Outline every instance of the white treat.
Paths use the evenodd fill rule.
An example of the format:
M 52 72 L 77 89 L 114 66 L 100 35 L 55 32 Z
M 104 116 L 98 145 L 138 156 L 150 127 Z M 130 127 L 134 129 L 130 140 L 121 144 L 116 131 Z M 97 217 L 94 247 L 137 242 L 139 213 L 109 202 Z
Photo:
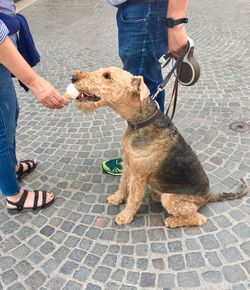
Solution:
M 71 84 L 67 86 L 66 93 L 72 97 L 73 98 L 77 98 L 77 97 L 79 94 L 78 90 L 75 88 L 74 84 Z

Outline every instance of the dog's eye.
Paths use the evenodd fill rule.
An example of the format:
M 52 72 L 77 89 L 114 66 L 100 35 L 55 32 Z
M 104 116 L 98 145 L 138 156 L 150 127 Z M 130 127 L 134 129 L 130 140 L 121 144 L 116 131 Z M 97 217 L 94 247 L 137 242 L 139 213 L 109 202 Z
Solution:
M 106 79 L 111 79 L 111 77 L 110 73 L 106 72 L 107 73 L 104 73 L 103 77 Z

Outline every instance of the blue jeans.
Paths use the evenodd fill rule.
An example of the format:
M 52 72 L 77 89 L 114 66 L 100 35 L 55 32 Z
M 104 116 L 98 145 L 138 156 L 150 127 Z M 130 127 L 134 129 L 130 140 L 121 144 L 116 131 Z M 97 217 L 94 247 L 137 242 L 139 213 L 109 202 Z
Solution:
M 154 94 L 157 90 L 158 85 L 162 82 L 163 78 L 160 64 L 158 60 L 163 54 L 167 53 L 167 33 L 165 21 L 168 2 L 163 1 L 159 2 L 155 0 L 155 2 L 147 3 L 148 2 L 136 3 L 125 3 L 118 8 L 117 15 L 118 34 L 119 42 L 119 54 L 124 66 L 124 69 L 135 75 L 139 75 L 143 76 L 145 82 L 149 89 L 151 94 Z M 164 111 L 165 94 L 163 90 L 157 97 L 156 100 L 159 104 L 162 111 Z
M 0 63 L 0 190 L 4 195 L 9 196 L 18 194 L 20 189 L 17 181 L 16 174 L 16 166 L 17 162 L 16 155 L 16 144 L 15 140 L 17 121 L 19 112 L 19 108 L 15 91 L 10 72 L 2 65 Z

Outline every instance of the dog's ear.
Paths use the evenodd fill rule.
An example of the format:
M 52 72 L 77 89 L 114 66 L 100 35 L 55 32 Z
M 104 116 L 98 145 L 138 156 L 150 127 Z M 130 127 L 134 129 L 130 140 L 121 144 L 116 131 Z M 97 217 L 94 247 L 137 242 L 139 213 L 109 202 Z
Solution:
M 133 76 L 131 82 L 131 84 L 133 88 L 137 93 L 140 97 L 141 102 L 142 101 L 151 94 L 148 88 L 144 82 L 143 77 L 141 76 Z

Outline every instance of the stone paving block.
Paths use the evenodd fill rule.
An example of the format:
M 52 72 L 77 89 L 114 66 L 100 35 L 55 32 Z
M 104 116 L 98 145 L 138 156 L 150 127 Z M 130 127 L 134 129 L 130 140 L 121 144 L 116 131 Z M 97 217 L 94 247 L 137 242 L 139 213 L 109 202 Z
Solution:
M 28 260 L 35 264 L 39 264 L 44 258 L 40 253 L 41 252 L 35 251 L 37 252 L 33 252 L 28 256 Z
M 60 276 L 56 276 L 52 278 L 46 283 L 45 287 L 46 285 L 46 287 L 51 290 L 56 289 L 62 289 L 64 284 L 66 284 L 66 280 L 61 277 L 62 276 L 58 277 Z
M 58 262 L 54 259 L 52 258 L 50 259 L 44 263 L 41 267 L 45 273 L 49 274 L 53 272 L 58 266 Z
M 117 256 L 115 255 L 107 254 L 104 258 L 102 262 L 102 264 L 112 268 L 115 268 L 117 261 Z
M 179 271 L 184 269 L 185 268 L 185 264 L 183 256 L 181 254 L 178 254 L 170 256 L 168 258 L 168 264 L 169 268 L 175 271 Z
M 43 285 L 46 280 L 46 276 L 40 271 L 36 271 L 28 277 L 25 281 L 25 285 L 27 285 L 29 287 L 33 289 L 37 289 Z
M 0 268 L 2 272 L 7 270 L 13 266 L 15 264 L 16 260 L 13 258 L 9 256 L 4 256 L 0 257 Z
M 23 275 L 25 276 L 30 274 L 30 273 L 33 269 L 33 268 L 30 263 L 24 260 L 15 265 L 15 270 L 18 274 Z
M 73 290 L 71 289 L 78 290 L 82 290 L 82 285 L 79 283 L 75 281 L 69 280 L 71 281 L 68 281 L 66 285 L 61 289 L 66 290 Z
M 155 287 L 156 279 L 156 274 L 147 272 L 145 272 L 141 274 L 140 283 L 139 285 L 142 287 L 150 287 L 154 288 Z
M 68 255 L 70 251 L 69 249 L 63 246 L 62 246 L 51 255 L 59 262 L 62 262 Z
M 230 266 L 226 266 L 222 268 L 222 272 L 226 280 L 231 283 L 235 283 L 246 280 L 247 278 L 247 277 L 243 269 L 238 265 L 234 265 Z
M 68 235 L 68 237 L 64 242 L 64 244 L 66 247 L 73 248 L 77 246 L 80 240 L 81 239 L 75 236 Z
M 237 240 L 235 236 L 233 236 L 230 232 L 226 230 L 223 230 L 218 233 L 217 232 L 217 236 L 222 245 L 225 245 L 226 246 L 230 244 L 233 244 L 238 241 Z
M 124 268 L 129 269 L 133 269 L 135 261 L 133 257 L 127 256 L 123 256 L 121 260 L 121 267 Z
M 93 267 L 97 264 L 100 259 L 101 258 L 95 255 L 89 254 L 88 254 L 85 259 L 84 262 L 85 265 L 89 267 Z
M 249 239 L 250 237 L 250 227 L 245 223 L 242 222 L 234 226 L 233 227 L 232 229 L 235 234 L 240 238 L 245 239 Z
M 12 251 L 13 256 L 18 259 L 25 259 L 26 255 L 27 257 L 28 255 L 31 251 L 27 246 L 23 245 L 20 246 Z
M 86 255 L 87 253 L 86 251 L 78 249 L 75 249 L 70 253 L 69 258 L 77 262 L 81 262 Z
M 222 274 L 218 271 L 208 271 L 203 273 L 202 272 L 202 276 L 204 280 L 208 283 L 212 283 L 217 284 L 221 283 L 223 279 Z
M 127 273 L 126 282 L 126 283 L 130 284 L 137 285 L 139 280 L 140 274 L 137 272 L 128 271 Z
M 101 282 L 106 282 L 109 277 L 111 273 L 111 268 L 106 267 L 102 266 L 98 266 L 100 267 L 97 267 L 96 271 L 94 272 L 93 279 Z
M 134 247 L 132 246 L 123 245 L 121 248 L 121 254 L 128 255 L 133 255 L 134 251 Z
M 193 272 L 178 272 L 177 275 L 177 280 L 179 287 L 189 288 L 193 289 L 192 288 L 200 287 L 200 283 L 199 278 L 197 274 L 198 273 L 191 271 Z
M 222 265 L 222 263 L 216 252 L 207 252 L 205 255 L 206 259 L 207 258 L 210 265 L 216 267 Z
M 1 279 L 2 277 L 3 284 L 7 285 L 11 283 L 12 281 L 16 281 L 18 278 L 18 277 L 17 273 L 13 270 L 8 270 L 6 271 L 1 274 Z
M 91 273 L 91 270 L 86 267 L 81 267 L 76 271 L 75 272 L 73 277 L 79 281 L 81 282 L 85 282 L 87 280 Z
M 60 273 L 67 275 L 69 275 L 73 273 L 75 269 L 76 270 L 78 268 L 78 264 L 72 261 L 66 261 L 62 266 L 60 270 Z
M 56 247 L 52 242 L 48 241 L 49 242 L 45 242 L 40 248 L 41 253 L 44 255 L 46 255 L 52 252 L 53 252 Z
M 185 255 L 186 263 L 188 268 L 201 267 L 205 266 L 205 262 L 203 257 L 201 253 L 199 252 L 192 252 L 194 253 L 189 253 Z
M 174 274 L 170 274 L 166 273 L 167 274 L 159 274 L 158 282 L 158 286 L 159 288 L 168 289 L 175 289 L 176 285 L 175 284 L 175 276 Z
M 204 249 L 206 250 L 210 250 L 217 249 L 219 247 L 219 243 L 215 237 L 213 235 L 209 234 L 208 235 L 202 236 L 200 238 L 201 243 Z
M 1 231 L 5 234 L 7 235 L 12 233 L 19 229 L 19 224 L 17 222 L 13 221 L 9 221 L 5 223 L 6 224 L 1 225 Z
M 239 249 L 235 247 L 231 247 L 229 248 L 223 249 L 221 250 L 222 254 L 227 261 L 230 262 L 236 262 L 242 260 L 243 258 L 239 250 L 237 250 Z
M 125 271 L 120 269 L 118 269 L 113 272 L 111 277 L 113 280 L 121 282 L 123 279 L 125 275 Z
M 147 256 L 148 252 L 148 245 L 142 244 L 137 245 L 135 247 L 135 251 L 138 256 Z

